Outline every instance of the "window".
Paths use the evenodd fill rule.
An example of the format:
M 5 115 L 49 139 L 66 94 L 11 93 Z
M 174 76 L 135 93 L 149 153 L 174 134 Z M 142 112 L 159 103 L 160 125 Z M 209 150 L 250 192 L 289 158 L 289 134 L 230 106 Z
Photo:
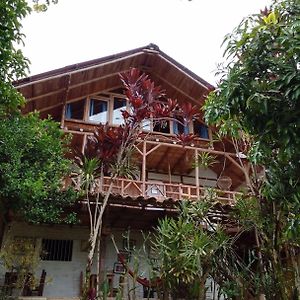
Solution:
M 151 123 L 152 123 L 150 119 L 145 119 L 142 123 L 142 130 L 145 131 L 151 131 Z
M 173 133 L 176 134 L 180 134 L 184 133 L 185 134 L 189 134 L 189 126 L 188 124 L 184 124 L 184 121 L 182 117 L 177 117 L 178 122 L 174 120 L 173 123 Z
M 153 129 L 153 131 L 157 132 L 166 133 L 170 133 L 170 122 L 168 121 L 163 121 L 165 122 L 160 123 L 162 122 L 154 124 Z
M 85 99 L 81 99 L 83 100 L 75 101 L 76 102 L 67 103 L 66 108 L 65 116 L 68 120 L 69 119 L 83 120 L 84 112 Z
M 194 124 L 194 134 L 197 135 L 201 138 L 205 139 L 209 139 L 209 136 L 208 127 L 204 124 L 196 120 L 195 119 L 193 126 Z
M 95 99 L 91 99 L 90 102 L 89 121 L 91 121 L 97 123 L 102 123 L 104 124 L 108 122 L 108 102 L 104 100 Z
M 73 240 L 60 240 L 46 239 L 42 239 L 42 260 L 49 261 L 70 261 L 72 260 Z
M 120 125 L 124 123 L 124 119 L 122 115 L 122 110 L 126 110 L 127 106 L 127 102 L 126 99 L 116 98 L 114 98 L 113 107 L 113 118 L 112 123 L 115 125 Z

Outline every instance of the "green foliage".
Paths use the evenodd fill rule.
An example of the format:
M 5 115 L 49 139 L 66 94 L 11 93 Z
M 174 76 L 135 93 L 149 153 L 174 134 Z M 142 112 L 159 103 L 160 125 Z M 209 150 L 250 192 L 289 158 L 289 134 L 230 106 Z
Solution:
M 234 208 L 235 216 L 234 216 L 245 229 L 248 230 L 255 228 L 262 228 L 263 217 L 262 217 L 258 200 L 254 197 L 250 198 L 251 197 L 240 197 L 237 201 Z
M 58 3 L 58 0 L 51 0 L 53 1 L 47 0 L 43 1 L 37 0 L 33 0 L 31 1 L 35 4 L 33 4 L 33 9 L 37 12 L 45 12 L 48 8 L 48 7 L 51 3 L 56 4 Z
M 226 52 L 231 60 L 227 65 L 226 72 L 217 90 L 209 96 L 204 108 L 207 121 L 217 125 L 225 132 L 237 137 L 243 132 L 252 137 L 247 157 L 255 164 L 265 165 L 266 173 L 266 180 L 263 188 L 262 195 L 281 205 L 285 204 L 290 209 L 292 204 L 296 210 L 300 212 L 300 187 L 299 183 L 300 159 L 300 73 L 299 65 L 300 57 L 300 2 L 295 0 L 288 0 L 284 1 L 275 1 L 271 9 L 245 19 L 225 40 L 227 44 Z
M 13 81 L 26 76 L 29 62 L 17 45 L 22 44 L 24 36 L 21 31 L 22 27 L 21 22 L 31 11 L 26 0 L 5 0 L 0 2 L 0 113 L 0 206 L 2 215 L 12 210 L 17 214 L 32 222 L 58 222 L 62 220 L 68 223 L 74 222 L 75 217 L 74 213 L 62 216 L 64 212 L 64 207 L 68 206 L 73 202 L 76 195 L 72 189 L 61 192 L 61 181 L 67 174 L 69 170 L 69 161 L 63 157 L 66 153 L 62 130 L 58 129 L 58 124 L 50 120 L 39 120 L 37 115 L 21 116 L 20 109 L 25 103 L 25 98 L 13 87 Z
M 209 229 L 205 229 L 205 225 L 208 221 L 207 214 L 211 205 L 206 202 L 198 202 L 194 203 L 188 202 L 183 202 L 181 206 L 181 211 L 178 219 L 168 218 L 160 220 L 153 244 L 153 248 L 160 260 L 160 277 L 162 278 L 164 286 L 175 295 L 183 295 L 189 299 L 197 298 L 200 293 L 204 294 L 204 284 L 209 274 L 212 270 L 213 257 L 223 248 L 227 248 L 230 243 L 228 236 L 218 227 L 208 225 Z
M 61 191 L 62 186 L 61 181 L 69 172 L 70 168 L 70 161 L 64 158 L 66 151 L 66 142 L 62 139 L 63 133 L 59 128 L 58 124 L 50 120 L 39 120 L 37 114 L 31 114 L 25 117 L 20 116 L 15 118 L 2 120 L 0 124 L 0 201 L 2 208 L 2 212 L 6 212 L 11 208 L 16 214 L 20 215 L 33 222 L 59 222 L 61 216 L 65 207 L 70 205 L 74 202 L 76 195 L 72 189 L 65 191 Z
M 8 117 L 19 112 L 19 110 L 25 103 L 25 98 L 13 87 L 13 81 L 26 76 L 29 69 L 29 60 L 23 55 L 22 51 L 18 46 L 24 43 L 24 35 L 22 32 L 22 20 L 31 13 L 31 9 L 27 0 L 2 0 L 0 3 L 0 70 L 0 119 Z M 33 0 L 33 8 L 37 11 L 45 11 L 50 2 L 57 3 L 57 0 L 47 1 L 42 2 L 37 0 Z
M 22 290 L 26 281 L 28 280 L 28 274 L 33 274 L 40 263 L 40 248 L 36 243 L 36 239 L 26 238 L 17 238 L 13 239 L 7 239 L 4 244 L 0 252 L 0 259 L 4 268 L 10 272 L 17 272 L 17 281 L 12 285 L 14 286 L 7 287 L 8 289 L 13 288 L 18 288 Z M 33 288 L 36 283 L 35 279 L 32 275 L 30 282 Z
M 227 45 L 226 52 L 232 60 L 228 63 L 226 76 L 222 79 L 218 90 L 210 95 L 205 105 L 205 116 L 208 121 L 221 126 L 225 126 L 227 130 L 233 132 L 232 127 L 237 130 L 242 130 L 254 136 L 256 143 L 256 150 L 251 154 L 254 160 L 259 151 L 264 153 L 258 162 L 263 164 L 267 158 L 278 156 L 287 161 L 293 157 L 299 148 L 300 139 L 299 118 L 300 75 L 299 69 L 300 53 L 300 9 L 299 1 L 290 0 L 276 2 L 271 10 L 266 16 L 258 15 L 245 19 L 226 39 Z
M 249 151 L 249 157 L 255 164 L 263 164 L 266 169 L 267 178 L 263 195 L 280 203 L 286 203 L 287 207 L 291 208 L 290 201 L 299 212 L 300 194 L 299 175 L 300 167 L 300 100 L 300 71 L 299 67 L 300 55 L 300 1 L 276 1 L 271 11 L 266 12 L 264 16 L 257 16 L 244 20 L 228 39 L 227 51 L 231 56 L 240 58 L 229 65 L 227 78 L 222 81 L 219 92 L 212 94 L 206 105 L 206 116 L 208 120 L 220 124 L 229 120 L 234 119 L 242 130 L 251 134 L 254 140 Z M 219 106 L 226 107 L 226 112 L 218 110 Z
M 258 246 L 261 256 L 257 261 L 261 268 L 256 275 L 261 289 L 268 299 L 289 299 L 292 288 L 296 294 L 300 292 L 300 281 L 297 263 L 293 263 L 292 273 L 293 283 L 288 279 L 286 266 L 280 259 L 283 252 L 290 255 L 289 259 L 293 260 L 293 248 L 300 246 L 299 241 L 300 225 L 298 216 L 300 212 L 300 186 L 299 182 L 300 162 L 300 8 L 300 0 L 274 0 L 270 9 L 266 9 L 259 14 L 251 16 L 243 20 L 237 28 L 225 38 L 227 60 L 229 61 L 222 71 L 223 75 L 217 90 L 209 95 L 204 107 L 206 120 L 210 123 L 218 126 L 223 134 L 228 134 L 236 138 L 247 136 L 247 157 L 253 165 L 251 177 L 248 185 L 252 187 L 249 195 L 237 202 L 238 219 L 245 228 L 254 227 Z
M 25 101 L 22 95 L 16 91 L 12 84 L 13 80 L 15 80 L 25 76 L 28 69 L 28 60 L 23 55 L 22 51 L 16 48 L 16 45 L 23 43 L 23 38 L 24 36 L 21 32 L 22 25 L 21 24 L 22 19 L 31 11 L 25 0 L 16 0 L 12 1 L 8 0 L 0 1 L 0 37 L 1 35 L 0 44 L 0 119 L 6 116 L 9 116 L 17 111 L 20 106 L 24 105 Z
M 208 152 L 203 152 L 199 153 L 193 165 L 193 168 L 197 167 L 196 166 L 201 168 L 206 169 L 210 168 L 212 165 L 216 163 L 216 157 L 212 155 Z

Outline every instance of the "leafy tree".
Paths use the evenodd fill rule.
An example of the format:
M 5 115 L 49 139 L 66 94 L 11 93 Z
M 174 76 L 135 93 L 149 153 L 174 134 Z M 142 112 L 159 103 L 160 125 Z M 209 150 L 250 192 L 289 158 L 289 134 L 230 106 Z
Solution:
M 255 232 L 258 251 L 258 263 L 260 267 L 259 280 L 260 284 L 259 291 L 269 299 L 290 299 L 292 290 L 296 295 L 300 290 L 299 266 L 295 257 L 295 252 L 299 247 L 299 238 L 300 186 L 299 182 L 300 160 L 300 9 L 300 2 L 296 0 L 274 0 L 270 9 L 266 9 L 259 14 L 248 17 L 224 40 L 227 45 L 225 53 L 229 62 L 219 72 L 223 75 L 216 91 L 209 95 L 204 108 L 207 121 L 211 124 L 218 125 L 222 133 L 231 134 L 237 152 L 243 150 L 250 163 L 250 172 L 245 169 L 249 191 L 245 198 L 250 197 L 251 201 L 247 208 L 253 211 L 248 216 L 242 213 L 238 214 L 242 223 L 252 224 Z M 247 205 L 247 201 L 243 201 L 243 210 Z M 245 163 L 240 160 L 242 168 Z M 254 200 L 257 204 L 253 205 Z
M 21 20 L 29 14 L 31 10 L 26 1 L 22 0 L 5 0 L 0 2 L 0 112 L 0 199 L 1 213 L 6 214 L 9 210 L 13 210 L 15 214 L 33 222 L 49 222 L 70 221 L 75 218 L 61 219 L 64 207 L 74 201 L 76 194 L 70 189 L 64 192 L 61 191 L 61 180 L 68 173 L 70 162 L 65 157 L 66 149 L 62 131 L 58 128 L 58 124 L 50 120 L 39 120 L 38 116 L 32 114 L 22 117 L 20 109 L 25 103 L 25 98 L 13 87 L 13 81 L 25 76 L 29 62 L 23 55 L 21 50 L 17 49 L 17 45 L 23 42 L 23 38 Z
M 63 133 L 59 128 L 58 124 L 50 120 L 40 120 L 36 114 L 31 114 L 25 117 L 18 117 L 7 119 L 3 119 L 0 124 L 0 199 L 1 211 L 5 213 L 11 208 L 17 216 L 19 215 L 32 222 L 45 222 L 54 223 L 60 221 L 63 212 L 63 208 L 72 204 L 76 195 L 72 189 L 65 191 L 61 191 L 62 183 L 62 179 L 70 172 L 70 161 L 64 158 L 67 140 L 63 138 Z
M 22 51 L 16 48 L 16 45 L 23 43 L 23 38 L 24 36 L 21 31 L 22 26 L 21 22 L 24 17 L 29 14 L 30 8 L 25 0 L 16 0 L 12 1 L 6 0 L 0 2 L 0 37 L 1 35 L 0 44 L 0 118 L 8 117 L 13 113 L 17 113 L 20 106 L 24 105 L 25 101 L 24 97 L 13 87 L 13 80 L 26 76 L 26 72 L 28 69 L 28 65 L 29 61 L 23 56 Z

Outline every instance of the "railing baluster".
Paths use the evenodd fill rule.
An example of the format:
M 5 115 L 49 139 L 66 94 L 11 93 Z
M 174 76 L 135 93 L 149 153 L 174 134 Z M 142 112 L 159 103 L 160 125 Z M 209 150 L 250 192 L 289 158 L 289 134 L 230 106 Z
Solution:
M 124 196 L 124 179 L 121 179 L 121 195 Z
M 180 182 L 179 187 L 179 199 L 176 200 L 182 200 L 182 185 Z
M 119 178 L 114 181 L 113 188 L 113 193 L 118 193 L 122 196 L 128 195 L 135 196 L 144 194 L 145 197 L 148 197 L 148 191 L 149 187 L 155 184 L 160 194 L 157 198 L 171 198 L 175 200 L 181 200 L 186 197 L 192 200 L 200 199 L 204 196 L 205 187 L 192 185 L 187 185 L 180 183 L 156 183 L 145 181 L 144 185 L 142 181 L 136 180 L 132 180 L 121 178 Z M 225 191 L 215 188 L 219 201 L 224 202 L 235 203 L 238 195 L 241 193 L 233 191 Z M 111 179 L 110 177 L 105 177 L 101 179 L 99 178 L 96 179 L 93 187 L 91 187 L 91 192 L 106 192 L 108 189 L 109 183 Z M 71 184 L 77 189 L 82 188 L 80 183 L 81 179 L 79 175 L 78 177 L 71 177 Z M 146 189 L 143 192 L 143 186 Z M 134 195 L 130 194 L 134 193 Z

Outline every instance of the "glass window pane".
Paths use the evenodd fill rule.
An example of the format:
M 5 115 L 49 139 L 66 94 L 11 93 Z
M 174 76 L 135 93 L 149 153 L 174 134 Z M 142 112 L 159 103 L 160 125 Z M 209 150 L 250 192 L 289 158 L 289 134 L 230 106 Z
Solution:
M 142 130 L 145 131 L 150 131 L 151 129 L 151 120 L 147 119 L 143 121 L 142 124 Z
M 205 139 L 209 139 L 208 127 L 204 124 L 200 123 L 199 121 L 195 120 L 194 123 L 194 134 L 199 136 L 201 138 Z
M 161 123 L 158 123 L 154 124 L 153 131 L 157 132 L 166 133 L 170 133 L 170 123 L 169 121 L 165 121 Z
M 93 122 L 100 123 L 107 123 L 108 119 L 108 102 L 103 100 L 93 99 L 90 100 L 90 105 L 89 120 Z
M 112 123 L 116 125 L 119 125 L 124 123 L 124 119 L 121 111 L 126 110 L 127 102 L 125 99 L 118 98 L 114 98 L 113 113 L 113 119 Z
M 66 106 L 65 117 L 68 119 L 72 119 L 83 120 L 84 110 L 85 99 L 83 99 L 81 100 L 69 103 L 68 102 Z
M 176 134 L 189 134 L 189 126 L 188 124 L 184 124 L 184 122 L 183 118 L 179 117 L 177 117 L 178 123 L 175 119 L 173 122 L 173 133 Z

